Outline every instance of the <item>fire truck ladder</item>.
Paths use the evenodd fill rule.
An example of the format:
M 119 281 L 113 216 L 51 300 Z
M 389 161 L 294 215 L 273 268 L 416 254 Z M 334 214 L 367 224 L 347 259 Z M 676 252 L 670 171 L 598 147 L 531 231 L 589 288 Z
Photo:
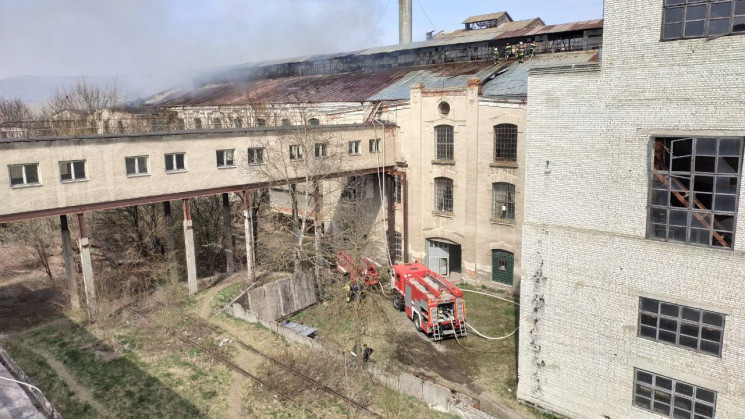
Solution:
M 433 327 L 433 340 L 437 341 L 442 340 L 441 329 L 439 324 L 437 323 L 435 323 Z

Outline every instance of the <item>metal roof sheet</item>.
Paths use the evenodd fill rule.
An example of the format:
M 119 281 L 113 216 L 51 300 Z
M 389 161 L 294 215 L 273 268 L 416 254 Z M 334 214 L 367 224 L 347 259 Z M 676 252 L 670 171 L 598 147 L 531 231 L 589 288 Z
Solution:
M 500 12 L 479 15 L 471 16 L 462 22 L 462 24 L 467 24 L 472 23 L 492 20 L 496 20 L 500 18 L 505 15 L 510 16 L 504 11 Z
M 376 94 L 368 98 L 371 101 L 409 100 L 411 87 L 422 83 L 426 89 L 443 89 L 457 87 L 466 87 L 469 79 L 474 78 L 484 79 L 498 70 L 498 67 L 493 66 L 490 62 L 482 62 L 473 63 L 481 65 L 469 69 L 464 67 L 460 73 L 452 71 L 448 73 L 439 72 L 426 68 L 412 71 L 402 78 L 386 86 Z

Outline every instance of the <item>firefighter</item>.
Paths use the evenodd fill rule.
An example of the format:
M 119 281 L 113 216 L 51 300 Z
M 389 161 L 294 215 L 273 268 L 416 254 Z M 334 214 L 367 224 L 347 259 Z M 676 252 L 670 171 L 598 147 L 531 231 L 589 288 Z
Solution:
M 522 63 L 524 62 L 525 50 L 525 44 L 522 42 L 519 43 L 518 54 L 519 62 Z
M 495 65 L 499 63 L 499 55 L 500 55 L 498 47 L 495 46 L 493 49 L 493 53 L 494 63 Z
M 510 57 L 511 47 L 509 43 L 506 43 L 506 45 L 504 51 L 504 57 L 505 59 L 509 59 Z
M 518 57 L 518 46 L 517 44 L 513 44 L 511 47 L 511 56 L 516 57 Z
M 531 59 L 534 57 L 536 50 L 537 47 L 535 41 L 530 41 L 530 43 L 528 45 L 528 54 Z
M 344 290 L 345 290 L 347 295 L 346 299 L 346 303 L 349 303 L 353 301 L 353 296 L 352 289 L 349 282 L 347 282 L 344 286 Z

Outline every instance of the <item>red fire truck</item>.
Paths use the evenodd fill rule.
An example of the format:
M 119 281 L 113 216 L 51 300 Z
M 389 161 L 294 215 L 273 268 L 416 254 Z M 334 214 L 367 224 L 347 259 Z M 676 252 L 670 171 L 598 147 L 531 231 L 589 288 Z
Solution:
M 434 340 L 440 340 L 451 335 L 466 337 L 465 316 L 465 304 L 462 291 L 444 278 L 420 263 L 407 263 L 392 266 L 393 272 L 391 283 L 394 307 L 399 310 L 404 311 L 414 323 L 417 330 L 422 331 Z
M 379 284 L 379 272 L 380 264 L 363 255 L 359 263 L 355 263 L 354 259 L 348 253 L 340 251 L 336 253 L 337 261 L 337 271 L 345 275 L 349 274 L 349 282 L 353 284 L 360 280 L 364 280 L 365 285 L 370 286 Z

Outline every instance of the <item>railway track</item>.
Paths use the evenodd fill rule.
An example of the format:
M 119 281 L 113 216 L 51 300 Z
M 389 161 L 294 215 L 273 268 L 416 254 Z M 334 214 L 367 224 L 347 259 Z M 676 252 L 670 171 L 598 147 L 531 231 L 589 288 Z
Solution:
M 356 409 L 375 417 L 382 418 L 381 415 L 365 406 L 359 402 L 339 392 L 304 373 L 270 356 L 265 353 L 233 336 L 231 336 L 232 340 L 245 349 L 261 357 L 295 375 L 299 377 L 321 390 L 348 403 Z M 191 339 L 174 335 L 177 339 L 206 353 L 216 360 L 223 363 L 238 373 L 259 383 L 273 392 L 283 399 L 289 402 L 316 417 L 322 417 L 268 383 L 267 381 L 247 371 L 223 355 L 208 348 Z M 200 318 L 189 315 L 185 317 L 216 333 L 225 334 L 229 334 L 225 331 L 217 328 Z M 150 319 L 148 315 L 132 308 L 131 310 L 135 313 L 143 318 Z

